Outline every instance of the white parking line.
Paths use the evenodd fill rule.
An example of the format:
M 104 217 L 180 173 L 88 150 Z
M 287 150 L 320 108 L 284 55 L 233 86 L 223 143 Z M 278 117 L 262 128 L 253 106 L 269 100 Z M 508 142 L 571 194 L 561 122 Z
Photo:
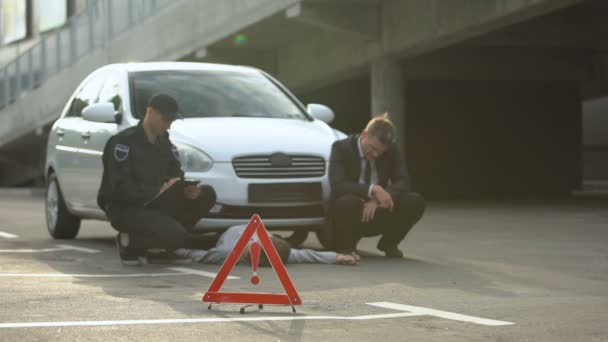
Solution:
M 207 277 L 214 278 L 218 275 L 215 273 L 199 270 L 188 268 L 174 267 L 176 268 L 168 268 L 171 270 L 190 274 L 203 276 Z M 240 279 L 239 277 L 233 276 L 228 276 L 227 279 Z
M 157 324 L 203 323 L 241 322 L 264 321 L 284 321 L 307 320 L 366 320 L 416 316 L 419 314 L 405 313 L 389 314 L 358 316 L 347 317 L 345 316 L 279 316 L 257 317 L 237 317 L 233 318 L 215 317 L 201 318 L 179 319 L 138 320 L 93 321 L 50 322 L 7 323 L 0 323 L 0 328 L 21 328 L 44 327 L 92 326 L 127 325 Z
M 294 316 L 238 317 L 231 318 L 225 317 L 209 317 L 177 319 L 153 319 L 131 320 L 78 321 L 74 321 L 7 323 L 0 323 L 0 328 L 22 328 L 45 327 L 95 326 L 125 325 L 168 324 L 199 323 L 249 322 L 260 321 L 285 321 L 308 320 L 367 320 L 422 316 L 434 316 L 454 320 L 494 326 L 515 324 L 511 322 L 498 321 L 437 310 L 395 303 L 386 302 L 366 303 L 378 307 L 393 309 L 402 311 L 406 310 L 410 312 L 384 314 L 353 316 Z
M 1 232 L 0 230 L 0 237 L 7 238 L 7 239 L 11 239 L 18 238 L 18 235 L 10 234 L 11 233 Z
M 0 273 L 0 277 L 48 277 L 67 278 L 71 277 L 78 278 L 118 278 L 141 277 L 157 277 L 166 276 L 189 275 L 197 275 L 211 278 L 215 278 L 217 274 L 215 273 L 199 270 L 187 268 L 176 267 L 167 269 L 177 272 L 167 273 L 144 273 L 122 274 L 75 274 L 53 273 L 35 273 L 31 274 L 23 273 Z M 228 276 L 228 279 L 239 279 L 239 277 L 232 276 Z
M 61 251 L 72 250 L 87 253 L 98 253 L 101 251 L 87 248 L 78 247 L 70 245 L 56 245 L 56 248 L 28 249 L 0 249 L 0 253 L 41 253 Z
M 63 248 L 45 248 L 41 249 L 0 249 L 0 253 L 41 253 L 50 252 L 61 251 L 66 250 Z
M 94 249 L 86 248 L 69 245 L 63 244 L 59 245 L 56 246 L 67 250 L 73 250 L 88 253 L 98 253 L 101 251 Z
M 0 275 L 0 277 L 59 277 L 90 278 L 114 278 L 137 277 L 153 277 L 168 276 L 189 275 L 186 273 L 145 273 L 123 274 L 74 274 L 52 273 L 23 274 L 15 273 L 5 273 Z
M 511 325 L 516 323 L 494 320 L 471 316 L 450 312 L 408 305 L 386 302 L 376 302 L 374 303 L 366 303 L 369 305 L 401 311 L 405 311 L 419 315 L 425 315 L 438 317 L 446 319 L 473 323 L 483 325 L 494 326 Z

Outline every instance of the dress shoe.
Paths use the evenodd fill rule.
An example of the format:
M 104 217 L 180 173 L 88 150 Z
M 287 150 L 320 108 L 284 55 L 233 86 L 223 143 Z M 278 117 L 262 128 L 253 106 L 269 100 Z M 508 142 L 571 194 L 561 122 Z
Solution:
M 403 253 L 402 251 L 398 249 L 396 245 L 386 246 L 380 246 L 379 244 L 378 249 L 384 252 L 386 256 L 386 257 L 393 258 L 401 258 L 403 257 Z

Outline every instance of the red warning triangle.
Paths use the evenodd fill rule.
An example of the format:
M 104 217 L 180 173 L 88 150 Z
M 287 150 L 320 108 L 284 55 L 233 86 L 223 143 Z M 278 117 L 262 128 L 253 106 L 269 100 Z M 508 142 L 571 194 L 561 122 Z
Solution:
M 303 303 L 281 260 L 259 215 L 254 214 L 250 220 L 244 232 L 227 258 L 221 268 L 216 277 L 203 297 L 203 302 L 220 303 L 264 304 L 299 305 Z M 256 233 L 272 267 L 287 294 L 261 293 L 248 293 L 220 292 L 221 287 L 237 262 L 242 253 L 247 246 L 254 233 Z

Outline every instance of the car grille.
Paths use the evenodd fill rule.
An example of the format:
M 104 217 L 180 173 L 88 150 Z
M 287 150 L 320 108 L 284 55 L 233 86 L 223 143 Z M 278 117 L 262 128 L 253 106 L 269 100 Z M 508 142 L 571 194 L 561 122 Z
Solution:
M 300 178 L 321 177 L 325 174 L 326 166 L 325 160 L 321 157 L 305 155 L 282 155 L 283 159 L 281 163 L 275 163 L 273 159 L 276 155 L 259 155 L 240 157 L 233 159 L 233 167 L 238 177 L 243 178 Z
M 317 182 L 315 183 L 283 183 L 261 184 L 249 184 L 248 189 L 248 201 L 251 203 L 277 203 L 310 202 L 318 202 L 322 201 L 322 188 L 321 183 Z

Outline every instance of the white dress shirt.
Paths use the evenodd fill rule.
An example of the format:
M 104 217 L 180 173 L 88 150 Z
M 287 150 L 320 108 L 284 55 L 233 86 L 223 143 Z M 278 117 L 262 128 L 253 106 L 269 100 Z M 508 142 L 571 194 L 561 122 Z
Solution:
M 357 143 L 360 159 L 361 166 L 361 170 L 359 180 L 359 184 L 365 184 L 366 182 L 365 178 L 366 166 L 367 165 L 365 156 L 362 149 L 361 140 L 361 136 L 358 137 Z M 375 161 L 371 160 L 369 164 L 371 168 L 370 177 L 370 186 L 368 190 L 368 197 L 371 198 L 373 185 L 378 184 L 378 178 L 377 171 L 375 165 Z

